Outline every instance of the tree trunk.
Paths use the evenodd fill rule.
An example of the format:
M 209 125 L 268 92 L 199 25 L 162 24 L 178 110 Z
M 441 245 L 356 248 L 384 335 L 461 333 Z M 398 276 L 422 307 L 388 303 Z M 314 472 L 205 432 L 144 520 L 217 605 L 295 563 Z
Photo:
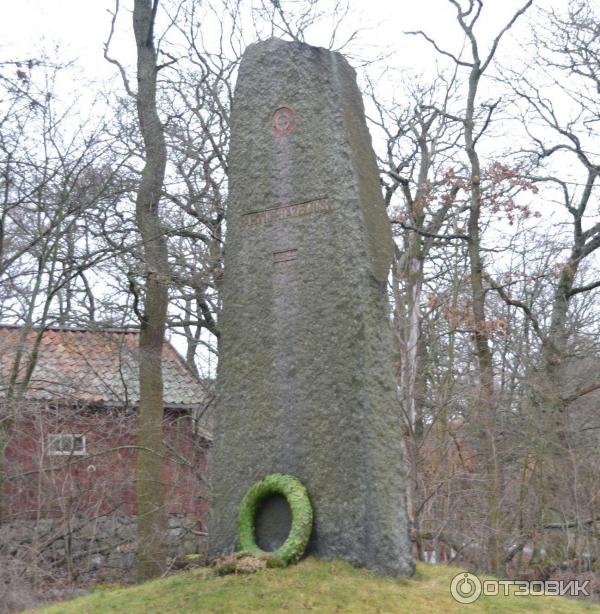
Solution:
M 558 284 L 554 293 L 549 329 L 543 341 L 542 371 L 538 397 L 539 401 L 539 412 L 535 451 L 535 459 L 538 513 L 536 528 L 540 529 L 549 522 L 562 519 L 555 510 L 559 507 L 557 500 L 560 495 L 560 487 L 563 463 L 567 446 L 566 404 L 562 397 L 563 363 L 566 357 L 568 339 L 567 320 L 571 292 L 578 265 L 578 251 L 575 247 L 570 261 L 559 274 Z
M 561 379 L 562 365 L 567 349 L 568 334 L 567 329 L 567 319 L 570 297 L 577 268 L 577 256 L 575 252 L 569 263 L 564 267 L 559 276 L 558 286 L 555 290 L 549 329 L 543 347 L 543 374 L 542 395 L 543 429 L 548 437 L 548 443 L 554 448 L 551 453 L 560 455 L 565 442 L 565 426 L 563 421 L 565 408 L 561 395 Z
M 502 546 L 500 536 L 500 521 L 501 481 L 495 439 L 495 406 L 493 361 L 486 328 L 485 291 L 483 280 L 483 264 L 481 256 L 480 221 L 482 203 L 481 180 L 481 167 L 474 136 L 475 99 L 481 75 L 480 65 L 476 61 L 470 73 L 465 122 L 465 149 L 469 159 L 471 176 L 471 194 L 468 224 L 468 249 L 473 320 L 473 330 L 475 353 L 477 358 L 479 374 L 480 395 L 476 402 L 474 417 L 478 426 L 478 436 L 481 448 L 480 455 L 484 459 L 485 477 L 485 495 L 487 506 L 489 568 L 492 573 L 502 574 Z
M 158 0 L 135 0 L 133 21 L 137 52 L 137 72 L 138 90 L 136 98 L 138 117 L 145 148 L 145 162 L 136 199 L 136 219 L 143 243 L 146 279 L 145 301 L 139 343 L 139 372 L 140 388 L 138 444 L 141 448 L 138 454 L 136 487 L 138 520 L 138 561 L 137 576 L 141 580 L 160 575 L 164 570 L 166 562 L 165 543 L 167 525 L 162 476 L 164 451 L 162 427 L 163 409 L 162 352 L 168 302 L 168 265 L 166 239 L 158 213 L 166 163 L 166 147 L 162 125 L 158 117 L 156 98 L 157 59 L 153 39 L 153 29 Z

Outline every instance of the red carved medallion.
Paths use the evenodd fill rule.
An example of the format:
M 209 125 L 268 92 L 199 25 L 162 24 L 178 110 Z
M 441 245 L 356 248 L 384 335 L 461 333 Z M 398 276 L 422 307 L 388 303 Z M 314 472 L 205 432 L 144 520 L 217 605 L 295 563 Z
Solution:
M 274 133 L 276 137 L 286 136 L 292 133 L 295 128 L 295 115 L 291 108 L 285 107 L 280 107 L 273 112 L 272 121 Z

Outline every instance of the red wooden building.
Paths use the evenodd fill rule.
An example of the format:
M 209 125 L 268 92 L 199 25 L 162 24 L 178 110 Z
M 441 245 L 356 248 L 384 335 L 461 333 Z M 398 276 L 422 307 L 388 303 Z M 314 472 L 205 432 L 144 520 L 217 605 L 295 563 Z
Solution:
M 138 332 L 130 330 L 90 330 L 55 328 L 25 332 L 18 327 L 0 326 L 0 419 L 11 414 L 9 443 L 4 453 L 3 521 L 51 517 L 99 517 L 113 514 L 136 515 L 135 488 L 137 409 L 139 394 L 138 365 Z M 210 444 L 209 423 L 206 416 L 209 392 L 169 343 L 165 342 L 163 354 L 164 400 L 165 407 L 163 431 L 167 452 L 163 478 L 168 513 L 195 517 L 201 531 L 206 527 L 206 457 Z M 33 370 L 24 394 L 19 393 L 19 383 L 24 381 L 28 368 Z

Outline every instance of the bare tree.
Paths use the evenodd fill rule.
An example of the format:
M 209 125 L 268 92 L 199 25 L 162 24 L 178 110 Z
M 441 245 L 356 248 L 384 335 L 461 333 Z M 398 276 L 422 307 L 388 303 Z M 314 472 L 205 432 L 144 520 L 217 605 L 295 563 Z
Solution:
M 486 464 L 486 483 L 489 531 L 488 552 L 490 570 L 500 574 L 502 569 L 501 522 L 502 481 L 495 435 L 496 422 L 495 409 L 494 369 L 492 353 L 489 343 L 489 329 L 486 322 L 486 291 L 484 281 L 484 267 L 481 250 L 481 217 L 484 202 L 481 185 L 483 170 L 477 145 L 490 123 L 498 103 L 488 104 L 486 113 L 478 126 L 477 100 L 482 78 L 492 63 L 501 40 L 519 18 L 532 5 L 532 0 L 528 0 L 510 19 L 494 38 L 488 51 L 484 53 L 474 30 L 483 9 L 483 0 L 471 0 L 462 4 L 457 0 L 448 0 L 456 10 L 456 19 L 466 39 L 468 52 L 467 59 L 443 49 L 422 31 L 417 33 L 431 43 L 440 54 L 451 59 L 458 69 L 466 71 L 468 80 L 463 113 L 453 118 L 464 126 L 464 147 L 469 163 L 470 201 L 468 223 L 468 255 L 470 266 L 471 305 L 473 320 L 473 338 L 479 369 L 480 401 L 477 405 L 478 414 L 475 418 L 479 426 L 482 448 L 481 452 Z
M 521 311 L 539 346 L 540 360 L 532 364 L 527 395 L 535 417 L 536 428 L 529 444 L 530 484 L 537 497 L 528 503 L 536 510 L 529 521 L 534 525 L 522 529 L 526 535 L 536 530 L 543 542 L 550 526 L 554 543 L 564 514 L 565 504 L 573 495 L 567 476 L 579 465 L 572 460 L 580 453 L 582 425 L 573 409 L 600 388 L 600 379 L 596 373 L 584 380 L 574 377 L 573 363 L 583 364 L 580 355 L 579 318 L 574 314 L 580 305 L 590 304 L 600 284 L 592 263 L 600 245 L 600 227 L 594 207 L 598 192 L 598 177 L 600 170 L 590 128 L 600 117 L 596 94 L 600 54 L 595 34 L 600 30 L 600 20 L 586 1 L 572 2 L 564 15 L 543 11 L 538 17 L 533 54 L 535 64 L 523 76 L 505 68 L 504 79 L 516 95 L 517 117 L 529 140 L 524 152 L 536 165 L 529 177 L 546 200 L 559 205 L 560 232 L 547 238 L 554 245 L 539 277 L 544 287 L 544 301 L 515 292 L 511 282 L 488 278 L 489 285 L 497 291 L 506 304 Z M 568 538 L 566 531 L 556 556 L 564 556 Z
M 162 474 L 164 449 L 162 428 L 164 406 L 163 402 L 162 357 L 168 302 L 169 269 L 164 231 L 158 212 L 165 172 L 167 153 L 162 124 L 158 116 L 156 88 L 158 67 L 156 50 L 154 44 L 154 29 L 158 0 L 136 0 L 134 4 L 133 22 L 137 53 L 137 82 L 136 103 L 141 133 L 144 139 L 145 161 L 136 201 L 136 219 L 143 242 L 146 283 L 143 315 L 141 319 L 140 350 L 140 388 L 138 445 L 150 449 L 154 453 L 139 452 L 137 463 L 138 550 L 138 578 L 143 579 L 162 574 L 166 563 L 164 539 L 166 523 Z
M 82 122 L 74 108 L 55 102 L 54 81 L 64 68 L 46 58 L 38 61 L 14 62 L 17 77 L 13 80 L 0 78 L 4 99 L 0 152 L 5 163 L 0 178 L 3 200 L 0 222 L 0 318 L 19 324 L 22 329 L 17 351 L 0 384 L 2 403 L 0 410 L 0 484 L 2 480 L 2 452 L 7 444 L 14 419 L 14 407 L 25 393 L 36 364 L 38 347 L 44 328 L 52 324 L 76 323 L 82 316 L 80 298 L 82 292 L 90 296 L 89 274 L 92 269 L 112 256 L 106 245 L 90 242 L 86 224 L 93 208 L 106 201 L 120 167 L 118 162 L 109 169 L 108 150 L 104 141 L 102 120 Z M 33 329 L 38 339 L 31 349 L 24 352 L 24 340 Z M 0 487 L 0 518 L 2 492 Z

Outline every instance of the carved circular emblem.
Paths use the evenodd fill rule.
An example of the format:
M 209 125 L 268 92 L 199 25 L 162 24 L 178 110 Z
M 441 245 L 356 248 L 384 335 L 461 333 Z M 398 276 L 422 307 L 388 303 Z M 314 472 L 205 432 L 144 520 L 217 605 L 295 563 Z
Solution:
M 276 137 L 286 136 L 292 133 L 295 128 L 295 115 L 292 109 L 285 107 L 280 107 L 273 112 L 272 121 L 274 133 Z

